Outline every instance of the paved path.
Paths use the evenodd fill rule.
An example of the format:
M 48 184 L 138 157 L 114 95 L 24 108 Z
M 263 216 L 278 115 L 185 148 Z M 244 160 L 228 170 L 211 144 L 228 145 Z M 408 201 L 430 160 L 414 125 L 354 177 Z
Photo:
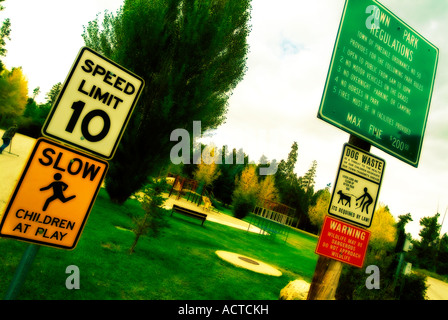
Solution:
M 13 139 L 11 145 L 6 148 L 0 156 L 0 216 L 2 215 L 5 209 L 6 205 L 19 177 L 20 177 L 22 171 L 34 145 L 35 139 L 20 134 L 16 134 Z M 3 135 L 4 130 L 0 130 L 0 137 Z M 0 138 L 0 144 L 4 143 Z M 11 153 L 7 152 L 11 149 Z
M 448 300 L 448 283 L 442 281 L 434 278 L 428 277 L 427 276 L 427 281 L 426 281 L 429 286 L 426 295 L 428 300 Z

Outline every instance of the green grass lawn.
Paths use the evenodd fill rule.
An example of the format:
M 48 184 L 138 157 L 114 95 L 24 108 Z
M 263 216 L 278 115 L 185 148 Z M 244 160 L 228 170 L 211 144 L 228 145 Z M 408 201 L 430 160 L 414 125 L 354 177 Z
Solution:
M 130 199 L 122 207 L 111 203 L 105 191 L 101 190 L 77 247 L 72 252 L 43 246 L 39 250 L 31 269 L 17 299 L 96 299 L 199 300 L 204 299 L 273 300 L 278 299 L 280 290 L 290 281 L 300 278 L 311 281 L 317 259 L 314 253 L 317 238 L 294 230 L 290 234 L 286 243 L 278 239 L 271 239 L 241 230 L 208 221 L 202 227 L 199 221 L 180 215 L 167 216 L 168 226 L 159 238 L 141 237 L 133 255 L 128 253 L 134 239 L 131 216 L 142 214 L 142 210 L 136 201 Z M 0 298 L 4 297 L 22 255 L 29 244 L 15 240 L 0 238 Z M 260 274 L 234 266 L 222 260 L 215 254 L 216 250 L 231 251 L 263 261 L 276 267 L 284 274 L 280 277 L 276 277 Z M 68 265 L 77 265 L 80 271 L 80 290 L 68 290 L 64 284 L 68 276 L 65 271 Z

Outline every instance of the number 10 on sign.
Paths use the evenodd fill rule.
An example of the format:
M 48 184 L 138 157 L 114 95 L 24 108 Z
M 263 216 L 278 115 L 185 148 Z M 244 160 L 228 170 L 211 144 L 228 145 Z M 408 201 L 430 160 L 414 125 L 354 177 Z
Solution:
M 81 132 L 86 140 L 92 142 L 96 142 L 102 140 L 108 133 L 110 129 L 111 123 L 110 118 L 106 112 L 100 109 L 96 109 L 87 113 L 84 117 L 81 122 Z M 81 114 L 85 106 L 85 102 L 80 100 L 73 103 L 71 108 L 74 110 L 65 130 L 72 134 L 74 129 L 77 124 Z M 96 134 L 92 134 L 89 130 L 89 125 L 95 117 L 99 117 L 102 119 L 103 125 L 100 131 Z

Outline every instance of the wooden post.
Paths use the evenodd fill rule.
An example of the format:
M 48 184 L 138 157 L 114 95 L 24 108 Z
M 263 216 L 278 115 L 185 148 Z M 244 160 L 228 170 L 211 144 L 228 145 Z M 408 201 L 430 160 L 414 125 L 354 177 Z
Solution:
M 334 300 L 340 277 L 343 267 L 343 263 L 323 256 L 319 256 L 308 295 L 307 300 Z M 366 141 L 350 134 L 349 144 L 360 148 L 369 153 L 371 145 Z
M 336 291 L 338 284 L 343 265 L 342 266 L 342 262 L 328 258 L 323 256 L 319 256 L 316 266 L 312 282 L 309 291 L 308 295 L 307 300 L 334 300 Z

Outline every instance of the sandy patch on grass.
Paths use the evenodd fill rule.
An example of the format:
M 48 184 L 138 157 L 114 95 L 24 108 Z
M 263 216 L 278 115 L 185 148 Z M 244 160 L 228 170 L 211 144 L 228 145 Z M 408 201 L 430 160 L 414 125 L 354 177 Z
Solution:
M 282 272 L 272 266 L 265 263 L 259 260 L 255 259 L 239 254 L 231 252 L 218 250 L 216 253 L 220 258 L 238 267 L 244 268 L 255 272 L 278 277 L 282 275 Z

